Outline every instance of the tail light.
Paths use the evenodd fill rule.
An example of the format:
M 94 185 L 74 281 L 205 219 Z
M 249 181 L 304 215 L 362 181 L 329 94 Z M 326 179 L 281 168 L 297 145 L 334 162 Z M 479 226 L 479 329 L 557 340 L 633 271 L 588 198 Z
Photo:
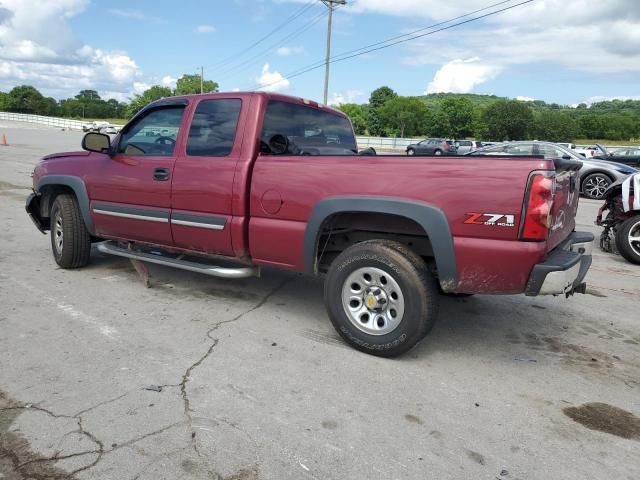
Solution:
M 554 192 L 555 176 L 554 172 L 536 172 L 530 176 L 528 188 L 528 197 L 526 201 L 526 209 L 524 213 L 524 220 L 520 236 L 520 240 L 539 241 L 546 240 L 549 232 L 551 220 L 551 213 L 554 197 Z

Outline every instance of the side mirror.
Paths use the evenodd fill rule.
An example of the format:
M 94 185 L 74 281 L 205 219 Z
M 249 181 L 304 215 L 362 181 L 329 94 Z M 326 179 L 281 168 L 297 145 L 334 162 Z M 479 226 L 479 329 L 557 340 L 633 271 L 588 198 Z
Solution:
M 562 158 L 564 160 L 572 160 L 572 157 L 568 155 L 563 155 Z
M 280 134 L 276 134 L 270 138 L 268 143 L 271 153 L 275 155 L 281 155 L 287 152 L 289 145 L 289 141 L 287 137 Z
M 110 148 L 110 137 L 105 134 L 92 132 L 88 132 L 83 138 L 82 143 L 82 148 L 88 151 L 102 153 L 107 153 Z

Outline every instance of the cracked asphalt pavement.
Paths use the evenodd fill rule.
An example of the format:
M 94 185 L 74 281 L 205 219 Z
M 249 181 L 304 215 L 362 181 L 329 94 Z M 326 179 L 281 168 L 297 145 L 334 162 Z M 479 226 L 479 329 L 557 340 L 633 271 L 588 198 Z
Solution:
M 44 153 L 78 149 L 82 134 L 0 122 L 11 146 L 0 148 L 0 210 L 4 224 L 0 232 L 0 479 L 217 479 L 568 479 L 640 479 L 640 268 L 596 249 L 587 294 L 566 298 L 527 298 L 523 296 L 444 298 L 438 321 L 432 333 L 410 353 L 394 361 L 368 356 L 346 346 L 332 329 L 322 302 L 322 280 L 268 269 L 260 279 L 222 280 L 151 265 L 151 288 L 146 288 L 129 261 L 93 251 L 89 267 L 71 272 L 57 268 L 50 252 L 49 240 L 34 228 L 23 209 L 33 166 Z M 598 232 L 593 222 L 599 202 L 581 200 L 578 228 Z

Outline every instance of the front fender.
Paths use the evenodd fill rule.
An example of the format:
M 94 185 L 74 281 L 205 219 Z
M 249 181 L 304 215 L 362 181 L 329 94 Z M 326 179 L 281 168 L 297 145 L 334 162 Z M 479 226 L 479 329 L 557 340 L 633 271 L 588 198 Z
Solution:
M 47 175 L 40 178 L 34 192 L 39 195 L 40 195 L 45 187 L 50 186 L 65 186 L 71 189 L 75 195 L 87 230 L 92 234 L 94 234 L 94 227 L 90 212 L 90 203 L 86 187 L 84 182 L 80 177 L 65 175 Z

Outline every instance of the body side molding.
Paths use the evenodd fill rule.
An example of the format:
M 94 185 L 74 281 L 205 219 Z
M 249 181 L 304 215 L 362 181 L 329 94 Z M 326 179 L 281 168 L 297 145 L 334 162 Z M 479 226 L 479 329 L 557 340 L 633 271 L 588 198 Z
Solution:
M 309 273 L 316 273 L 316 249 L 318 239 L 323 222 L 333 214 L 352 212 L 383 213 L 401 216 L 414 221 L 422 227 L 428 236 L 432 246 L 438 271 L 440 286 L 446 291 L 454 291 L 458 281 L 453 239 L 446 216 L 439 208 L 424 202 L 393 197 L 355 196 L 338 196 L 319 201 L 313 209 L 306 228 L 304 240 L 304 253 L 305 271 Z

